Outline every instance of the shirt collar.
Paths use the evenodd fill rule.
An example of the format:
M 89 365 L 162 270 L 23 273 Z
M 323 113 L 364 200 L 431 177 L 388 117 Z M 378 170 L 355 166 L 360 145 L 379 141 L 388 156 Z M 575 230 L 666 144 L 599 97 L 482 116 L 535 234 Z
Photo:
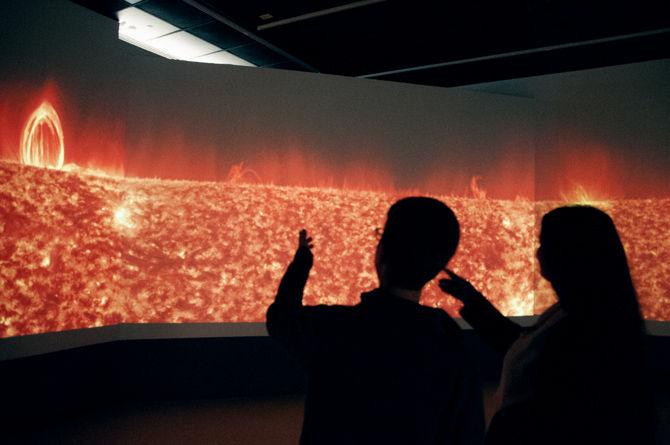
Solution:
M 394 295 L 380 288 L 375 289 L 361 294 L 361 302 L 364 304 L 377 304 L 396 305 L 400 306 L 404 305 L 408 305 L 412 307 L 420 306 L 420 304 Z

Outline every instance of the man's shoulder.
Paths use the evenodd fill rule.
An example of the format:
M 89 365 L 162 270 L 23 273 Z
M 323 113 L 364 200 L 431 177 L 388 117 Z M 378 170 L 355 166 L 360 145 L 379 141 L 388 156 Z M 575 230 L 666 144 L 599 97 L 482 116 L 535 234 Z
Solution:
M 458 324 L 444 309 L 430 306 L 420 305 L 421 308 L 426 317 L 432 318 L 435 322 L 443 326 L 450 331 L 454 331 L 460 333 L 462 330 Z
M 457 356 L 464 356 L 466 347 L 462 329 L 454 319 L 443 309 L 426 306 L 423 306 L 424 317 L 426 318 L 425 326 L 428 327 L 430 334 L 433 339 L 435 347 L 440 349 L 444 353 L 450 356 L 449 360 L 455 360 Z
M 357 310 L 357 306 L 341 305 L 328 305 L 323 304 L 319 305 L 303 306 L 302 311 L 305 316 L 317 317 L 327 319 L 336 319 L 340 318 L 345 319 L 353 316 Z

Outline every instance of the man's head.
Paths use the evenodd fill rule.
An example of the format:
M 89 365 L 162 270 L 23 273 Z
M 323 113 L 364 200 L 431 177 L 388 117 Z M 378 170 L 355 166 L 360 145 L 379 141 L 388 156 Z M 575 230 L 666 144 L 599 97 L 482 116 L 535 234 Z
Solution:
M 447 205 L 435 199 L 424 197 L 408 197 L 400 200 L 393 204 L 389 210 L 386 223 L 377 250 L 376 261 L 377 271 L 381 285 L 414 290 L 420 289 L 443 269 L 455 252 L 459 241 L 459 224 L 453 212 Z

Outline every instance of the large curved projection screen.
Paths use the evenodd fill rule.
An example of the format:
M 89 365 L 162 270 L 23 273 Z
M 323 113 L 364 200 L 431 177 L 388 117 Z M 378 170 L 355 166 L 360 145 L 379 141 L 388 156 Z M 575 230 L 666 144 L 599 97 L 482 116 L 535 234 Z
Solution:
M 443 199 L 455 210 L 462 225 L 462 241 L 451 267 L 474 282 L 508 315 L 538 314 L 552 301 L 551 291 L 538 275 L 534 259 L 538 219 L 546 210 L 568 203 L 592 203 L 611 213 L 625 242 L 646 319 L 670 320 L 670 186 L 665 178 L 670 168 L 667 88 L 652 96 L 634 92 L 658 89 L 656 74 L 667 71 L 667 61 L 535 79 L 535 88 L 568 85 L 580 92 L 600 84 L 584 97 L 553 90 L 557 100 L 544 101 L 489 92 L 439 89 L 287 72 L 165 61 L 116 40 L 115 24 L 73 4 L 55 1 L 52 6 L 62 21 L 56 25 L 34 2 L 15 2 L 24 11 L 14 19 L 3 16 L 10 33 L 0 83 L 0 337 L 127 323 L 240 322 L 261 321 L 295 247 L 298 229 L 306 228 L 315 236 L 315 266 L 306 292 L 305 303 L 354 304 L 360 292 L 376 285 L 373 263 L 376 228 L 382 226 L 387 208 L 397 197 L 423 193 Z M 455 315 L 458 307 L 432 284 L 425 290 L 424 303 L 443 307 Z M 640 79 L 639 71 L 649 74 L 623 92 L 614 84 L 601 86 L 601 79 Z M 29 16 L 39 33 L 28 34 L 21 20 Z M 33 63 L 39 53 L 44 63 Z

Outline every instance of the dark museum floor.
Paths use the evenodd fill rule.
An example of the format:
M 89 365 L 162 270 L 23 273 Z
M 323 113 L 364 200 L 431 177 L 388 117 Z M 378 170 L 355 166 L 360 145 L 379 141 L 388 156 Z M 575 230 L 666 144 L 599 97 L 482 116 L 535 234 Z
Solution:
M 69 420 L 33 434 L 28 443 L 89 444 L 232 444 L 248 445 L 297 444 L 300 433 L 303 401 L 300 396 L 269 399 L 234 399 L 148 404 L 132 407 L 128 406 L 105 410 Z
M 40 430 L 33 430 L 29 437 L 23 436 L 19 443 L 98 444 L 208 444 L 220 443 L 246 445 L 285 445 L 298 443 L 302 416 L 303 396 L 286 396 L 277 398 L 261 398 L 229 399 L 168 403 L 144 404 L 140 406 L 128 406 L 98 411 L 64 421 Z M 657 444 L 669 443 L 670 433 L 670 394 L 662 394 L 660 398 L 660 432 Z M 488 401 L 493 392 L 493 387 L 486 391 Z M 489 418 L 491 406 L 488 402 L 485 407 Z
M 280 445 L 297 444 L 301 427 L 305 384 L 304 375 L 284 350 L 267 336 L 140 340 L 107 342 L 0 362 L 0 381 L 4 382 L 0 407 L 0 444 L 189 444 Z M 670 342 L 670 336 L 649 336 L 650 378 L 659 410 L 659 444 L 670 444 Z M 499 360 L 471 330 L 464 330 L 464 339 L 479 363 L 480 375 L 485 385 L 484 397 L 485 413 L 489 419 L 494 408 L 492 401 L 499 373 Z

